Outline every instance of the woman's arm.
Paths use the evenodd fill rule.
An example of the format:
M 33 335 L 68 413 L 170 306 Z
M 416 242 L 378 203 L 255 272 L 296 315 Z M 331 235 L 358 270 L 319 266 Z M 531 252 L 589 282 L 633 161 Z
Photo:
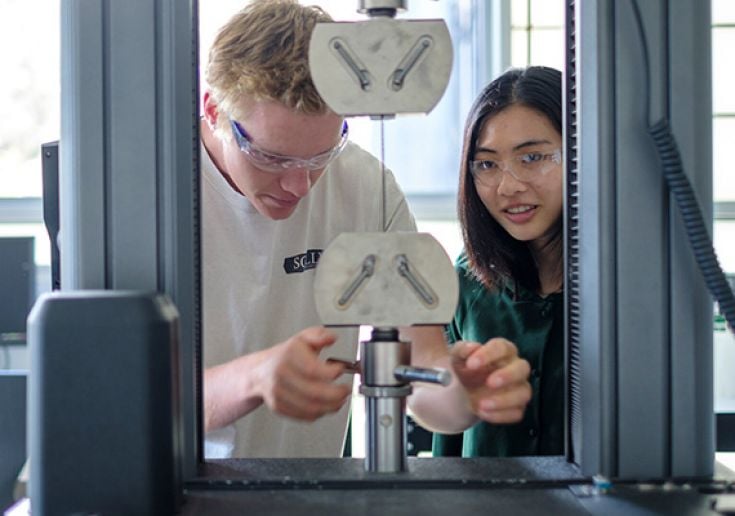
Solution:
M 453 375 L 452 383 L 446 387 L 417 382 L 413 384 L 413 393 L 408 400 L 408 405 L 414 417 L 426 428 L 441 433 L 458 433 L 468 428 L 480 420 L 498 424 L 519 422 L 522 418 L 532 393 L 528 379 L 530 367 L 527 361 L 519 357 L 516 346 L 510 341 L 500 338 L 491 339 L 483 345 L 470 342 L 460 342 L 448 347 L 441 327 L 427 327 L 402 328 L 402 335 L 412 341 L 412 364 L 419 367 L 438 367 L 450 370 Z

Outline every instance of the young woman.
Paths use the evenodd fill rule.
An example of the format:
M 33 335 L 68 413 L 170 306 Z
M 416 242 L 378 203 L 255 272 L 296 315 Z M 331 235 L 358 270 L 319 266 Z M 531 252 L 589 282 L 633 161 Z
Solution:
M 472 410 L 481 419 L 459 435 L 434 434 L 434 455 L 491 456 L 550 455 L 564 453 L 563 298 L 562 211 L 563 207 L 561 72 L 544 66 L 509 70 L 486 87 L 472 106 L 465 128 L 459 187 L 459 215 L 465 247 L 456 265 L 460 283 L 460 298 L 454 319 L 446 331 L 447 340 L 456 348 L 461 340 L 485 344 L 481 347 L 498 346 L 498 340 L 513 348 L 530 366 L 531 397 L 524 410 L 512 418 L 484 417 L 480 410 Z M 473 350 L 481 345 L 463 342 L 461 346 Z M 455 373 L 464 384 L 463 372 L 454 365 Z M 441 431 L 442 424 L 427 425 Z M 486 383 L 492 387 L 492 373 Z

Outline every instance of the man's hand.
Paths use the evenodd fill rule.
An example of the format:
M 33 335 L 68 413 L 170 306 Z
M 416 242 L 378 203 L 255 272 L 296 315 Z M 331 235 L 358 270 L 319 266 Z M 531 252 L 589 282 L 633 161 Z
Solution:
M 502 338 L 493 338 L 484 345 L 472 342 L 456 342 L 450 350 L 452 366 L 455 374 L 467 392 L 472 412 L 485 421 L 498 424 L 518 422 L 522 420 L 526 406 L 531 398 L 532 390 L 528 381 L 530 367 L 527 361 L 519 357 L 516 346 L 511 342 Z
M 320 327 L 313 327 L 304 330 L 284 342 L 265 351 L 266 355 L 258 368 L 258 393 L 269 409 L 278 414 L 300 420 L 313 421 L 327 414 L 338 411 L 350 396 L 351 390 L 350 385 L 333 383 L 344 371 L 344 365 L 337 363 L 328 363 L 319 358 L 319 352 L 324 348 L 333 344 L 337 338 L 332 332 Z

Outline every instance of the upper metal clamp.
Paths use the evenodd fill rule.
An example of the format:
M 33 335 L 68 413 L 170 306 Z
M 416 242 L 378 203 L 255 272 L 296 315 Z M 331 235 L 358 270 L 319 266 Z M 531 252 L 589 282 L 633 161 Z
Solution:
M 312 79 L 319 93 L 334 112 L 344 116 L 368 115 L 376 117 L 407 113 L 429 113 L 440 100 L 448 84 L 451 72 L 453 54 L 451 38 L 445 22 L 441 20 L 396 20 L 389 17 L 382 17 L 360 22 L 319 23 L 314 27 L 309 49 L 309 63 Z

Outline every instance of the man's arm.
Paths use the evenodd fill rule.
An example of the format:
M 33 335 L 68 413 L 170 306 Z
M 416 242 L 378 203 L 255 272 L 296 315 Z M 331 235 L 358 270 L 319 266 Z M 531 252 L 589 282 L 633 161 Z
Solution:
M 265 350 L 242 356 L 223 364 L 204 370 L 204 416 L 205 432 L 226 426 L 251 412 L 264 403 L 275 413 L 300 420 L 312 421 L 324 415 L 337 411 L 349 397 L 351 390 L 349 385 L 333 383 L 342 374 L 344 366 L 338 363 L 327 363 L 319 358 L 319 353 L 322 348 L 332 345 L 336 339 L 334 334 L 323 328 L 313 327 L 300 332 L 286 341 Z
M 492 339 L 484 345 L 467 342 L 455 343 L 450 350 L 447 345 L 441 327 L 426 327 L 403 328 L 402 333 L 412 341 L 412 364 L 421 367 L 440 367 L 450 370 L 453 374 L 452 383 L 446 387 L 416 382 L 408 401 L 408 405 L 415 418 L 426 428 L 443 433 L 460 433 L 480 420 L 501 424 L 521 421 L 532 392 L 528 379 L 530 367 L 527 361 L 519 357 L 514 343 L 501 338 Z

